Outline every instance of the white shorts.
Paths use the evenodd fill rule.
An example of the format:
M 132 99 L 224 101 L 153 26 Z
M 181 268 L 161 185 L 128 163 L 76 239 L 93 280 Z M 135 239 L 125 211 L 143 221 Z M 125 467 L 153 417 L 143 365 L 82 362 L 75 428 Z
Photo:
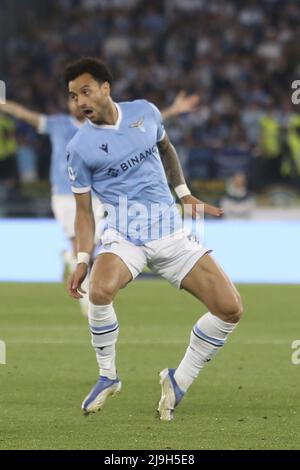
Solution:
M 181 283 L 184 278 L 191 270 L 198 260 L 205 254 L 212 250 L 202 247 L 196 239 L 182 231 L 177 233 L 172 236 L 150 242 L 140 246 L 136 245 L 122 237 L 119 233 L 111 229 L 107 229 L 104 233 L 101 239 L 102 245 L 100 246 L 98 254 L 107 253 L 112 253 L 120 257 L 126 265 L 131 273 L 133 279 L 141 273 L 146 265 L 155 273 L 160 275 L 177 288 L 181 288 Z
M 71 239 L 75 237 L 75 230 L 74 225 L 75 221 L 76 207 L 75 199 L 73 195 L 69 195 L 53 194 L 51 198 L 51 207 L 56 220 L 60 224 L 67 238 Z M 99 240 L 99 234 L 100 226 L 102 222 L 104 214 L 103 206 L 97 198 L 93 197 L 92 201 L 95 220 L 96 231 L 95 238 L 98 243 Z M 101 234 L 103 230 L 102 227 Z

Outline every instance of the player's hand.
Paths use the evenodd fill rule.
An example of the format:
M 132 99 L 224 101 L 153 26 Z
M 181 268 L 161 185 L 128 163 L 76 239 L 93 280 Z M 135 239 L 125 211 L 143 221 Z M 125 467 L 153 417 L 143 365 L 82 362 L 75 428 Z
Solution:
M 88 266 L 84 263 L 79 263 L 76 268 L 75 270 L 69 278 L 68 280 L 67 287 L 69 293 L 72 298 L 77 299 L 83 298 L 82 294 L 86 294 L 86 293 L 81 287 L 81 285 L 85 278 L 87 274 L 88 270 Z
M 197 107 L 200 101 L 200 96 L 196 94 L 187 95 L 186 91 L 181 90 L 176 96 L 174 102 L 172 106 L 174 115 L 190 112 L 197 110 Z
M 186 207 L 186 209 L 190 209 L 192 218 L 196 218 L 197 214 L 199 214 L 199 205 L 203 206 L 204 204 L 204 214 L 210 215 L 215 217 L 219 217 L 223 215 L 224 212 L 222 208 L 219 208 L 205 203 L 201 201 L 195 197 L 191 195 L 188 195 L 181 198 L 181 203 L 185 206 L 189 206 L 191 207 Z

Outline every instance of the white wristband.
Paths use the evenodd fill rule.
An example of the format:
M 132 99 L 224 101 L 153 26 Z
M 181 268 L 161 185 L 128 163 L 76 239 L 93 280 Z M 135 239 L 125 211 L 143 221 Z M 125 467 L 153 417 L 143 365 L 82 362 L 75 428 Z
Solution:
M 189 189 L 186 184 L 181 184 L 174 188 L 174 190 L 179 199 L 180 199 L 185 196 L 190 195 L 191 193 Z
M 78 252 L 77 257 L 77 264 L 82 263 L 86 263 L 84 264 L 89 265 L 90 259 L 90 255 L 88 253 L 84 252 Z

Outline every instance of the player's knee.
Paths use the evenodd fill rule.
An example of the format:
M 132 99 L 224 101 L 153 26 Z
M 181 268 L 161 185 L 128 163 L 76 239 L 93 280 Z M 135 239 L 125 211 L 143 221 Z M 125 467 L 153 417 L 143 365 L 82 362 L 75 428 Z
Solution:
M 239 294 L 235 292 L 235 295 L 231 297 L 231 299 L 226 302 L 224 302 L 220 310 L 220 315 L 224 321 L 231 323 L 235 323 L 239 322 L 243 313 L 243 306 L 241 298 Z
M 238 293 L 236 293 L 236 297 L 235 308 L 234 316 L 236 320 L 236 322 L 240 321 L 241 318 L 243 314 L 243 305 L 241 297 Z
M 113 284 L 109 283 L 108 282 L 99 284 L 95 282 L 92 282 L 90 286 L 89 295 L 89 299 L 93 304 L 98 305 L 105 305 L 110 304 L 113 300 L 115 291 L 114 286 Z

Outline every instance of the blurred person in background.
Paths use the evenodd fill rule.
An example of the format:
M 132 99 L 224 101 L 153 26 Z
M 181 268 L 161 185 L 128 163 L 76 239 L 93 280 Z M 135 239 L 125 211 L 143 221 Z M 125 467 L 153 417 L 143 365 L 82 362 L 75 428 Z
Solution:
M 258 103 L 254 101 L 250 101 L 241 113 L 241 122 L 244 128 L 246 134 L 247 140 L 251 146 L 256 146 L 259 141 L 260 133 L 260 128 L 261 124 L 260 123 L 264 113 Z
M 38 178 L 38 155 L 36 149 L 36 134 L 31 126 L 27 124 L 23 121 L 18 121 L 16 127 L 17 143 L 16 160 L 18 172 L 18 177 L 21 184 L 30 184 L 36 182 Z
M 295 114 L 290 117 L 288 124 L 287 133 L 287 143 L 288 151 L 282 163 L 282 175 L 291 182 L 296 189 L 300 192 L 300 114 Z
M 232 218 L 234 219 L 239 218 L 247 219 L 251 217 L 255 208 L 255 201 L 253 197 L 248 190 L 247 186 L 247 182 L 246 175 L 241 172 L 237 172 L 230 178 L 226 182 L 226 193 L 222 199 L 220 203 L 224 210 L 224 218 Z
M 47 8 L 37 1 L 31 0 L 32 9 L 25 12 L 16 12 L 15 23 L 21 26 L 11 31 L 3 42 L 3 59 L 5 63 L 5 81 L 16 84 L 13 90 L 15 102 L 30 103 L 30 108 L 46 110 L 47 114 L 57 111 L 63 103 L 61 97 L 59 102 L 60 88 L 57 78 L 62 73 L 63 63 L 78 54 L 90 54 L 103 57 L 109 63 L 115 78 L 114 97 L 120 101 L 142 97 L 154 102 L 161 108 L 163 103 L 170 103 L 180 88 L 195 92 L 201 91 L 209 114 L 219 113 L 221 123 L 214 132 L 217 141 L 221 141 L 223 129 L 233 125 L 228 116 L 234 111 L 242 121 L 247 134 L 248 144 L 259 146 L 260 125 L 257 133 L 257 120 L 265 111 L 266 105 L 272 101 L 276 104 L 276 111 L 280 113 L 286 99 L 291 79 L 300 76 L 297 69 L 300 57 L 298 43 L 300 12 L 299 2 L 284 2 L 275 0 L 247 1 L 242 2 L 211 0 L 210 2 L 169 0 L 147 4 L 139 0 L 122 1 L 59 0 Z M 193 134 L 195 147 L 201 147 L 207 123 L 202 121 L 201 111 L 191 119 L 184 116 L 181 120 L 186 131 L 183 140 Z M 265 168 L 279 163 L 267 149 L 267 156 L 256 160 L 262 165 L 259 189 L 263 190 L 270 182 L 270 172 Z M 31 90 L 31 100 L 24 100 L 24 90 L 28 85 Z M 25 22 L 23 16 L 30 13 L 30 21 Z M 194 159 L 192 171 L 197 170 Z M 25 77 L 29 75 L 31 79 L 29 84 Z M 207 178 L 215 177 L 209 171 Z
M 47 134 L 50 138 L 52 150 L 51 155 L 50 181 L 51 183 L 51 205 L 54 216 L 71 244 L 71 250 L 63 252 L 63 258 L 67 272 L 72 273 L 76 266 L 76 250 L 74 224 L 75 214 L 75 206 L 68 182 L 67 166 L 65 156 L 65 150 L 68 143 L 75 134 L 79 128 L 85 121 L 84 117 L 71 100 L 68 103 L 69 114 L 64 113 L 49 115 L 45 115 L 28 109 L 17 103 L 9 101 L 0 106 L 1 110 L 17 119 L 21 120 L 34 127 L 37 132 L 41 134 Z M 100 204 L 96 199 L 93 202 L 94 206 L 95 220 L 97 227 L 101 227 L 104 218 L 104 214 Z M 80 302 L 82 311 L 85 315 L 87 311 L 87 298 L 85 295 Z M 27 156 L 26 153 L 22 156 Z
M 10 190 L 15 186 L 16 182 L 16 161 L 15 157 L 17 149 L 17 142 L 15 132 L 16 130 L 14 121 L 11 118 L 0 113 L 0 178 L 4 198 L 6 197 Z M 0 106 L 0 111 L 1 113 L 1 104 Z
M 228 129 L 228 135 L 223 137 L 222 144 L 217 152 L 215 160 L 216 168 L 216 173 L 219 178 L 224 179 L 230 178 L 233 174 L 242 172 L 245 173 L 249 171 L 252 159 L 251 147 L 246 139 L 244 129 L 238 119 L 232 120 L 231 126 Z
M 281 177 L 280 168 L 281 170 L 282 154 L 282 147 L 280 123 L 278 114 L 274 104 L 270 103 L 267 108 L 267 112 L 261 117 L 260 122 L 259 151 L 259 161 L 261 177 L 261 180 L 264 185 L 270 185 L 279 182 Z

